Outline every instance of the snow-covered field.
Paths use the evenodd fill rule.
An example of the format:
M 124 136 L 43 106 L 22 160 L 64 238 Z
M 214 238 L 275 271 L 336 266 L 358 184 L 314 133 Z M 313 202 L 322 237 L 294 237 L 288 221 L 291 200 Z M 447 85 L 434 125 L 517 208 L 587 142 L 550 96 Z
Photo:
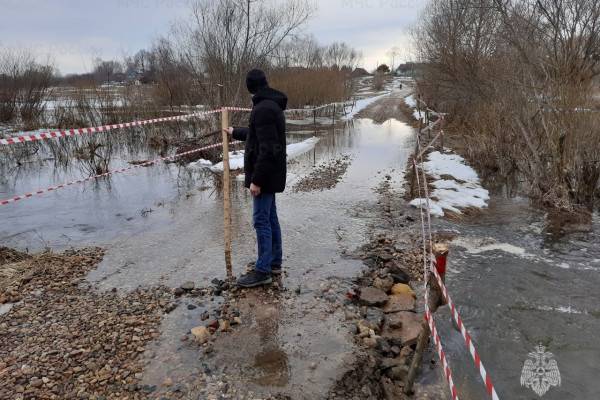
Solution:
M 428 161 L 423 163 L 423 167 L 428 175 L 432 176 L 435 180 L 430 184 L 435 188 L 430 194 L 430 201 L 429 206 L 432 215 L 443 217 L 445 214 L 445 210 L 460 214 L 463 208 L 485 208 L 489 199 L 489 192 L 481 186 L 478 175 L 465 161 L 461 156 L 455 154 L 443 153 L 436 151 L 427 155 Z M 416 198 L 409 203 L 414 207 L 427 207 L 426 199 Z
M 295 158 L 313 149 L 320 139 L 316 137 L 312 137 L 301 142 L 287 145 L 286 149 L 287 153 L 287 159 L 290 160 Z M 188 168 L 199 169 L 208 168 L 214 172 L 223 172 L 223 163 L 222 161 L 213 165 L 211 161 L 202 159 L 188 164 Z M 238 170 L 243 169 L 244 159 L 244 151 L 241 150 L 229 152 L 229 161 L 231 170 Z

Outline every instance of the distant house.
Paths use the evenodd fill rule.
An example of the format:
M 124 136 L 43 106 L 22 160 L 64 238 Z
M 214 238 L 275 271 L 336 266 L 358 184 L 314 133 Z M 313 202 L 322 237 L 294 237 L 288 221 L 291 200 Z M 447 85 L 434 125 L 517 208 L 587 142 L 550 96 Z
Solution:
M 422 63 L 407 62 L 398 66 L 394 72 L 395 76 L 417 77 L 421 72 L 423 65 Z
M 370 75 L 367 70 L 366 70 L 363 68 L 357 68 L 352 71 L 351 75 L 353 78 L 360 77 L 368 76 Z

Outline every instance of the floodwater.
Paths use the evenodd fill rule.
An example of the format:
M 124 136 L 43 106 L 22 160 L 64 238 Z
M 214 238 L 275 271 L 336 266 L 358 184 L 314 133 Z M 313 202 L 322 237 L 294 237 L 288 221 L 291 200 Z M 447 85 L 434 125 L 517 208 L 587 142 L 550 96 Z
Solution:
M 176 381 L 201 375 L 215 378 L 199 385 L 199 391 L 233 377 L 249 391 L 259 394 L 281 393 L 300 399 L 324 398 L 332 385 L 352 364 L 356 353 L 349 327 L 343 325 L 344 313 L 319 297 L 329 289 L 328 296 L 343 296 L 364 264 L 343 254 L 364 243 L 374 213 L 377 196 L 374 189 L 391 174 L 393 188 L 401 189 L 404 168 L 414 145 L 414 130 L 409 126 L 394 119 L 379 125 L 365 119 L 351 121 L 343 125 L 319 127 L 320 140 L 314 149 L 289 163 L 289 188 L 316 165 L 346 155 L 350 157 L 351 163 L 341 182 L 332 190 L 303 192 L 288 191 L 278 196 L 278 211 L 283 230 L 285 275 L 282 285 L 287 289 L 275 298 L 254 298 L 252 293 L 237 305 L 244 323 L 215 343 L 214 355 L 203 357 L 195 347 L 182 343 L 179 338 L 201 323 L 199 316 L 205 310 L 216 307 L 215 302 L 189 299 L 163 318 L 161 338 L 150 346 L 145 355 L 148 363 L 142 380 L 149 385 L 160 385 L 168 378 Z M 105 260 L 87 277 L 101 290 L 116 288 L 129 290 L 141 285 L 163 284 L 174 288 L 191 279 L 199 286 L 209 285 L 213 278 L 224 278 L 222 197 L 215 186 L 218 177 L 207 171 L 190 170 L 173 164 L 143 168 L 132 174 L 114 176 L 110 182 L 74 187 L 4 207 L 0 211 L 2 220 L 8 222 L 0 228 L 2 244 L 20 248 L 38 249 L 47 246 L 57 249 L 73 246 L 98 245 L 106 248 Z M 232 200 L 234 275 L 240 275 L 255 255 L 256 244 L 251 221 L 251 198 L 240 182 L 234 178 Z M 26 191 L 53 181 L 65 180 L 64 174 L 54 178 L 51 172 L 42 170 L 14 182 L 8 195 Z M 288 142 L 297 142 L 312 136 L 314 131 L 290 133 Z M 186 302 L 192 302 L 197 308 L 188 310 Z
M 546 215 L 532 207 L 527 199 L 517 198 L 509 199 L 499 193 L 492 197 L 489 209 L 481 215 L 458 224 L 436 220 L 436 228 L 454 230 L 458 235 L 451 247 L 447 286 L 473 338 L 482 360 L 501 398 L 520 399 L 532 399 L 539 398 L 531 389 L 521 386 L 520 378 L 525 359 L 540 343 L 552 354 L 560 371 L 561 387 L 552 387 L 542 398 L 549 399 L 591 400 L 600 398 L 600 341 L 597 336 L 600 329 L 600 238 L 600 219 L 594 215 L 591 232 L 581 232 L 557 236 L 545 231 Z M 437 318 L 461 398 L 476 399 L 487 398 L 482 383 L 464 346 L 462 337 L 449 322 L 449 313 L 442 312 Z

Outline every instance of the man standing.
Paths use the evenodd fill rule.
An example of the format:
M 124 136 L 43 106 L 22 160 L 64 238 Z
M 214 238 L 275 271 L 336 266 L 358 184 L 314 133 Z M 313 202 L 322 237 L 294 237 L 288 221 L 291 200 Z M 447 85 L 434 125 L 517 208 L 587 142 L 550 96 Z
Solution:
M 246 82 L 248 90 L 253 96 L 253 105 L 248 128 L 229 128 L 229 132 L 235 140 L 245 141 L 244 167 L 245 175 L 245 185 L 253 196 L 253 224 L 256 231 L 258 250 L 258 257 L 254 269 L 238 279 L 238 287 L 254 287 L 272 283 L 271 274 L 280 274 L 282 269 L 282 241 L 276 206 L 276 193 L 282 193 L 285 188 L 287 171 L 286 162 L 286 142 L 284 110 L 287 106 L 287 95 L 269 87 L 265 73 L 257 68 L 247 73 Z

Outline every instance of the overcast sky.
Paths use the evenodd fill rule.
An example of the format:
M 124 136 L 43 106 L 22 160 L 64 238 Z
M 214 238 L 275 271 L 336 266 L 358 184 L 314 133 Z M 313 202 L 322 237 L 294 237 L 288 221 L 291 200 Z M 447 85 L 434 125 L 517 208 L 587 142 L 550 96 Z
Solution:
M 173 23 L 187 16 L 189 0 L 0 0 L 0 47 L 23 48 L 33 51 L 43 62 L 48 56 L 63 74 L 89 71 L 92 67 L 92 61 L 95 57 L 120 59 L 150 45 L 158 37 L 168 32 Z M 426 2 L 425 0 L 318 0 L 314 18 L 304 28 L 305 32 L 314 34 L 323 45 L 335 41 L 345 41 L 363 53 L 363 63 L 368 70 L 374 68 L 377 62 L 390 62 L 387 52 L 395 45 L 405 50 L 411 45 L 406 33 L 415 23 Z

